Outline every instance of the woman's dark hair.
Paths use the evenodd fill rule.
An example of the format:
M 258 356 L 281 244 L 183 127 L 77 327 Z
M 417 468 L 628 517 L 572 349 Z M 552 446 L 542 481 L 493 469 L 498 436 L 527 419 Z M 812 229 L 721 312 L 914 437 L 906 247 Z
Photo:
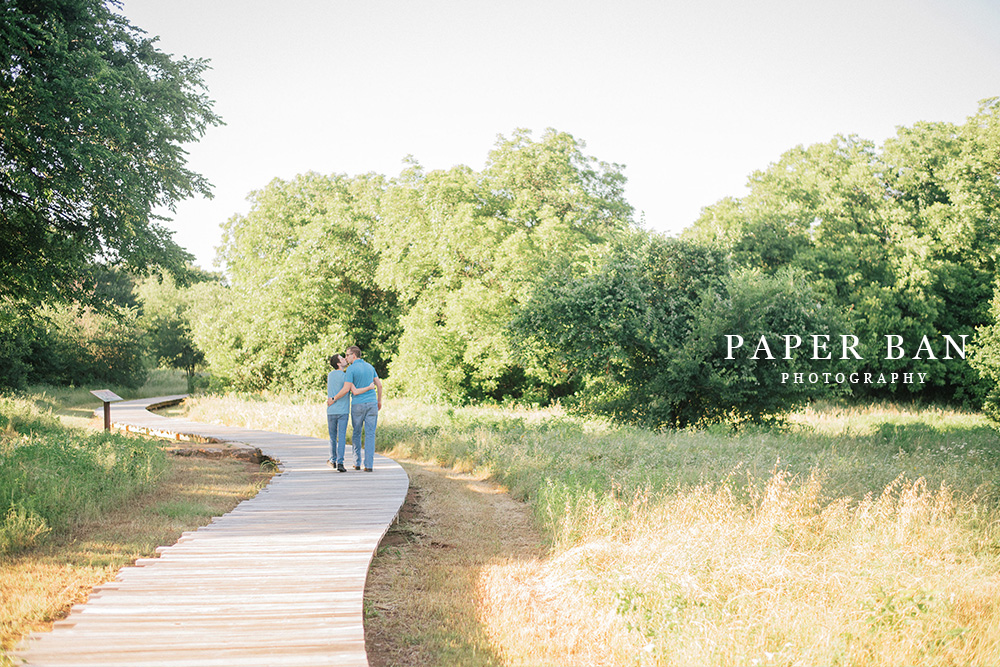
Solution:
M 340 354 L 334 354 L 329 358 L 329 362 L 330 366 L 336 369 L 339 361 L 343 356 Z

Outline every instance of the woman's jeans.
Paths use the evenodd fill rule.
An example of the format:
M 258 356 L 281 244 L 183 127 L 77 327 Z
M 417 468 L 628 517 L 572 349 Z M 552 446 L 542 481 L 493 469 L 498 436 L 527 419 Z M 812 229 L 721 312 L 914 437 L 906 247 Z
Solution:
M 356 466 L 361 466 L 362 436 L 362 427 L 364 431 L 364 468 L 369 469 L 373 468 L 378 410 L 378 404 L 374 402 L 367 403 L 351 404 L 351 418 L 353 431 L 352 436 L 352 444 Z
M 328 422 L 328 428 L 331 450 L 330 461 L 341 466 L 344 462 L 346 442 L 346 433 L 349 416 L 348 412 L 341 414 L 327 414 Z

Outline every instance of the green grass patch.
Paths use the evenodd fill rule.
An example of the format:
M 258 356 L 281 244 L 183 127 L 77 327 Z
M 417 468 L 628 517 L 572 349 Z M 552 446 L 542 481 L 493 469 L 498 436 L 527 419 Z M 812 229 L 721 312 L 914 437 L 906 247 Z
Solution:
M 90 412 L 97 401 L 86 389 L 60 390 L 45 388 L 18 395 L 0 395 L 0 556 L 33 546 L 51 532 L 64 533 L 74 524 L 92 519 L 152 486 L 165 468 L 165 455 L 155 443 L 149 440 L 66 425 L 64 417 L 52 410 L 56 404 L 65 412 L 83 404 Z M 164 387 L 160 382 L 144 389 L 153 393 Z
M 829 406 L 796 415 L 791 425 L 781 430 L 751 429 L 736 433 L 694 430 L 654 432 L 548 411 L 506 411 L 482 408 L 453 408 L 390 401 L 380 420 L 378 435 L 385 448 L 401 456 L 467 469 L 485 468 L 518 497 L 530 501 L 554 534 L 568 513 L 567 508 L 594 499 L 619 500 L 651 495 L 668 495 L 704 485 L 728 484 L 744 501 L 760 495 L 777 472 L 803 483 L 815 474 L 821 482 L 820 502 L 827 503 L 847 498 L 854 502 L 879 494 L 897 478 L 923 479 L 929 488 L 948 487 L 954 493 L 988 507 L 1000 502 L 1000 440 L 995 429 L 980 415 L 934 409 L 925 410 L 890 406 L 855 408 Z
M 151 511 L 159 515 L 173 519 L 189 519 L 207 516 L 211 516 L 212 508 L 204 503 L 195 502 L 180 500 L 172 500 L 160 504 L 152 508 Z

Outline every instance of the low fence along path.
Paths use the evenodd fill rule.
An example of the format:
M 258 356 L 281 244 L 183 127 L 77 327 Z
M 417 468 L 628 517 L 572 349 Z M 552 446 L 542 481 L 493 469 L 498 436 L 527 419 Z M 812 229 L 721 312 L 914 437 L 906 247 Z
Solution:
M 93 665 L 209 667 L 367 665 L 363 625 L 363 592 L 368 568 L 377 545 L 400 509 L 409 485 L 405 471 L 392 460 L 376 454 L 374 472 L 337 472 L 326 466 L 330 443 L 321 439 L 171 419 L 150 413 L 146 407 L 181 401 L 181 396 L 115 403 L 110 410 L 116 427 L 247 443 L 279 462 L 280 471 L 259 494 L 203 528 L 184 534 L 175 545 L 159 548 L 159 557 L 141 560 L 121 571 L 115 581 L 96 588 L 86 603 L 79 605 L 49 633 L 35 633 L 24 640 L 15 655 L 30 665 Z M 347 461 L 353 463 L 349 442 Z

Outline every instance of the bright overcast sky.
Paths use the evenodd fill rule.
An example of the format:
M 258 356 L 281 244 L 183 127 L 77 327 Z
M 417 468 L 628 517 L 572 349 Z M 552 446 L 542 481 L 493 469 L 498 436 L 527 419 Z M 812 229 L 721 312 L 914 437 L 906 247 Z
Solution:
M 743 196 L 748 175 L 796 145 L 827 141 L 837 134 L 855 134 L 880 144 L 900 127 L 923 121 L 962 122 L 977 111 L 979 99 L 1000 95 L 1000 2 L 993 0 L 579 0 L 351 0 L 124 0 L 124 13 L 133 24 L 160 38 L 161 51 L 212 60 L 205 78 L 216 109 L 227 125 L 210 129 L 199 143 L 189 145 L 189 166 L 214 184 L 215 199 L 182 202 L 168 225 L 201 266 L 211 269 L 224 220 L 248 211 L 247 195 L 276 177 L 286 179 L 303 172 L 398 175 L 408 154 L 428 169 L 449 168 L 459 163 L 480 170 L 497 138 L 523 126 L 537 137 L 549 126 L 586 142 L 586 154 L 625 166 L 628 199 L 649 228 L 673 235 L 694 222 L 702 208 L 726 196 Z

